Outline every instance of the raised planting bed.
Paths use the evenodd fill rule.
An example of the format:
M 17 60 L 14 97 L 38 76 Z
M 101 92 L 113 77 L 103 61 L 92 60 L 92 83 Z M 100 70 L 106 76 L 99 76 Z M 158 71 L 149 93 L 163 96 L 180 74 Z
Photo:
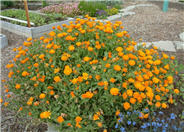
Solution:
M 61 16 L 63 15 L 55 14 L 49 14 L 51 15 L 46 14 L 42 14 L 34 12 L 29 12 L 29 15 L 31 23 L 31 28 L 25 26 L 27 25 L 25 12 L 26 11 L 22 10 L 13 9 L 15 10 L 10 9 L 12 10 L 6 10 L 1 12 L 1 17 L 2 19 L 0 20 L 1 24 L 1 28 L 17 34 L 19 35 L 23 35 L 23 36 L 35 38 L 39 37 L 48 32 L 51 31 L 53 26 L 61 25 L 64 24 L 68 24 L 69 21 L 73 21 L 74 19 Z M 7 17 L 9 18 L 6 18 Z

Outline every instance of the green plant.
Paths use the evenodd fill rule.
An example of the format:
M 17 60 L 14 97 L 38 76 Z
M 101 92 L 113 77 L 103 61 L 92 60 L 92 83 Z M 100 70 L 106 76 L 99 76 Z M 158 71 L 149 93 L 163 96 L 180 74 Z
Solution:
M 7 1 L 9 0 L 5 1 L 1 1 L 1 4 L 6 7 L 10 7 L 14 6 L 14 2 L 12 1 Z
M 56 124 L 61 131 L 98 131 L 108 129 L 115 132 L 114 127 L 119 120 L 119 116 L 120 112 L 129 119 L 138 120 L 137 127 L 145 120 L 152 116 L 149 112 L 165 109 L 169 107 L 180 92 L 178 88 L 173 87 L 175 69 L 174 56 L 169 57 L 166 53 L 159 54 L 158 48 L 153 45 L 151 49 L 147 49 L 144 45 L 138 45 L 135 50 L 137 43 L 131 39 L 127 31 L 123 30 L 122 22 L 118 21 L 111 23 L 110 21 L 103 23 L 87 15 L 85 19 L 77 18 L 75 22 L 70 22 L 70 25 L 63 24 L 62 26 L 53 27 L 54 31 L 51 31 L 47 36 L 43 36 L 36 40 L 29 38 L 22 44 L 26 48 L 21 47 L 13 49 L 17 54 L 11 62 L 6 66 L 9 70 L 9 81 L 5 84 L 9 91 L 13 92 L 15 98 L 10 98 L 9 105 L 14 104 L 19 114 L 25 114 L 44 122 Z M 142 114 L 138 117 L 132 117 L 133 115 L 127 113 L 136 111 Z M 8 102 L 3 102 L 4 106 L 8 106 Z M 7 95 L 9 98 L 11 95 Z
M 51 23 L 59 21 L 64 20 L 64 16 L 61 14 L 57 14 L 53 13 L 53 14 L 42 15 L 30 12 L 29 13 L 30 22 L 32 22 L 36 25 L 34 26 L 40 26 L 42 25 Z M 1 12 L 0 14 L 4 16 L 5 16 L 18 19 L 23 20 L 27 20 L 26 14 L 24 10 L 18 9 L 9 9 L 11 10 L 6 10 Z M 11 23 L 18 24 L 24 26 L 26 26 L 26 24 L 14 21 L 10 21 Z
M 42 7 L 44 7 L 48 6 L 48 4 L 46 0 L 42 0 Z
M 118 9 L 114 8 L 110 8 L 112 9 L 106 9 L 106 11 L 108 15 L 109 16 L 114 15 L 118 13 Z
M 93 17 L 94 17 L 98 9 L 99 10 L 103 10 L 107 9 L 107 7 L 104 3 L 97 1 L 92 1 L 88 2 L 84 1 L 82 1 L 78 4 L 80 5 L 78 6 L 80 10 L 83 14 L 83 15 L 88 14 Z

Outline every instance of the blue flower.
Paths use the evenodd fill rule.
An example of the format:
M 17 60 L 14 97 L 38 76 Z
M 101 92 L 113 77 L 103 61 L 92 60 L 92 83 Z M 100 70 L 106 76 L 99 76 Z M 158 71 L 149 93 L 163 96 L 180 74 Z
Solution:
M 120 128 L 121 132 L 126 132 L 124 127 L 122 127 Z
M 143 129 L 147 128 L 147 126 L 148 125 L 144 124 L 140 127 Z
M 149 112 L 149 109 L 144 109 L 144 112 Z
M 124 116 L 121 112 L 119 115 L 120 119 L 121 117 L 123 121 Z
M 133 125 L 136 125 L 136 123 L 137 122 L 133 121 Z
M 160 121 L 160 118 L 156 118 L 156 121 Z
M 127 121 L 127 124 L 130 125 L 131 123 L 131 121 Z
M 130 115 L 131 113 L 132 112 L 127 112 L 127 115 Z
M 166 123 L 164 127 L 168 127 L 168 123 Z
M 163 115 L 163 112 L 161 111 L 159 111 L 159 114 Z
M 152 126 L 156 126 L 156 122 L 152 122 Z
M 172 119 L 176 119 L 174 118 L 176 117 L 174 113 L 171 113 L 170 116 L 171 121 Z
M 163 119 L 160 121 L 163 123 L 166 121 Z
M 117 125 L 116 123 L 115 128 L 118 128 L 118 124 Z
M 162 132 L 166 132 L 166 129 L 162 129 Z

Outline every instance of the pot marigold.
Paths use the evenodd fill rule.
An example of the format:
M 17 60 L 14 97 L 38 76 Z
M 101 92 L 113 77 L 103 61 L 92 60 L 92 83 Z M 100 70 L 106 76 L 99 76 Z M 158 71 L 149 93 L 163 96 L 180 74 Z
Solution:
M 66 75 L 70 75 L 72 72 L 72 68 L 71 70 L 70 66 L 66 65 L 64 71 L 65 76 Z
M 110 91 L 111 94 L 115 96 L 118 95 L 119 91 L 119 89 L 117 88 L 111 88 Z
M 124 109 L 127 110 L 130 108 L 130 104 L 127 102 L 126 101 L 123 105 Z
M 54 79 L 55 82 L 58 82 L 62 79 L 58 76 L 55 76 Z
M 121 66 L 117 65 L 115 65 L 114 68 L 115 71 L 120 71 L 121 70 Z
M 51 114 L 51 112 L 50 111 L 47 111 L 40 113 L 40 118 L 43 119 L 50 118 Z
M 57 119 L 58 124 L 59 123 L 62 123 L 64 120 L 65 119 L 61 116 L 60 115 Z

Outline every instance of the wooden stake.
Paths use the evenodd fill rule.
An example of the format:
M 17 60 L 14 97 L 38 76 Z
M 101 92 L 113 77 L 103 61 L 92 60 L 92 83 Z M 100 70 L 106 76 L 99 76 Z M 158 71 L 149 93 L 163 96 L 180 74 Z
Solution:
M 26 14 L 27 19 L 27 23 L 28 27 L 31 27 L 29 17 L 28 9 L 27 0 L 24 0 L 24 6 Z

